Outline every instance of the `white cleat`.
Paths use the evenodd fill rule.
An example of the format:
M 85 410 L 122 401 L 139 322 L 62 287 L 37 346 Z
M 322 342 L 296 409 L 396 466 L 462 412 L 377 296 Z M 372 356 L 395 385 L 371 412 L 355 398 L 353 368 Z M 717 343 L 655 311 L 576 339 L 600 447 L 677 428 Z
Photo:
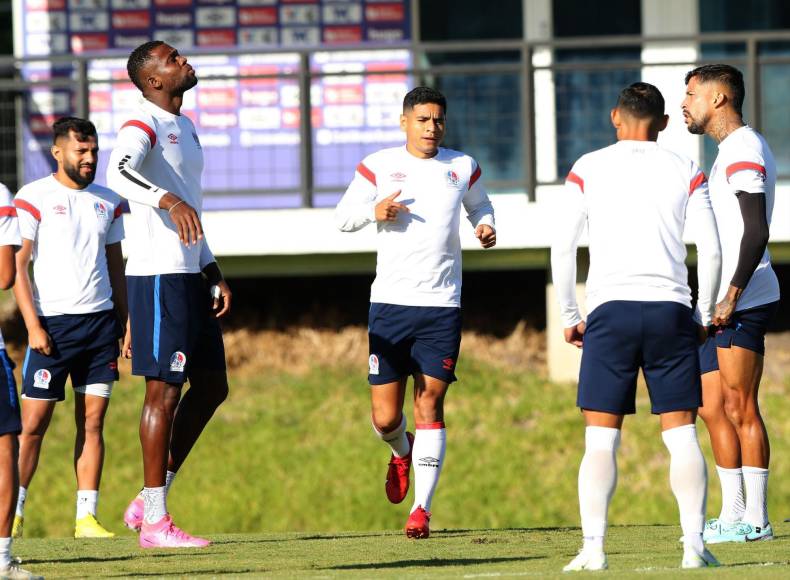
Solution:
M 718 567 L 721 565 L 708 549 L 703 548 L 702 554 L 692 547 L 684 547 L 684 548 L 683 560 L 682 558 L 681 568 L 688 569 L 695 568 Z
M 586 551 L 582 550 L 570 563 L 563 568 L 563 572 L 585 571 L 595 571 L 608 569 L 607 557 L 603 551 Z

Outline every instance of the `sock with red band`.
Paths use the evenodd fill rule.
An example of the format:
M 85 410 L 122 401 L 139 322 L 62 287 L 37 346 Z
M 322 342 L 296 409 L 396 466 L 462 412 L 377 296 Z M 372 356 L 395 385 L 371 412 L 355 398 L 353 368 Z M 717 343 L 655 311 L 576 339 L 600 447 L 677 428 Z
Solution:
M 415 436 L 412 454 L 412 463 L 415 476 L 415 500 L 411 509 L 412 513 L 418 506 L 422 506 L 426 511 L 430 511 L 431 502 L 436 488 L 443 464 L 446 446 L 446 431 L 444 422 L 423 424 L 416 424 Z

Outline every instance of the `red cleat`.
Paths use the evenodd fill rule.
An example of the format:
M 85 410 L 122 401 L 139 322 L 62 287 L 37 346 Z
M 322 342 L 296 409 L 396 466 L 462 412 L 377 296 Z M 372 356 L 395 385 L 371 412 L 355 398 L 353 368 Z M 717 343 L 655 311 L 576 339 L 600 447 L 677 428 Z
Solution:
M 387 497 L 391 503 L 397 504 L 402 502 L 406 496 L 409 490 L 410 481 L 409 477 L 412 457 L 412 453 L 414 437 L 413 433 L 407 432 L 406 434 L 409 444 L 409 453 L 403 457 L 397 457 L 393 454 L 389 463 L 385 487 Z
M 410 515 L 405 528 L 406 535 L 410 538 L 417 539 L 428 538 L 430 534 L 429 525 L 431 514 L 422 508 L 422 506 L 418 506 Z

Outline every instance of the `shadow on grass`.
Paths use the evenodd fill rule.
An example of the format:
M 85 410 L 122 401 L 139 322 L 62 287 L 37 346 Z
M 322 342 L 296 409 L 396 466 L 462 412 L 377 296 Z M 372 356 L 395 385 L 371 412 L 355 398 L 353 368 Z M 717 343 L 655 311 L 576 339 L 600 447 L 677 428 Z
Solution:
M 446 559 L 438 558 L 434 559 L 402 560 L 389 562 L 371 563 L 351 564 L 326 567 L 320 569 L 329 570 L 354 570 L 398 568 L 411 567 L 437 567 L 466 566 L 503 563 L 512 562 L 522 562 L 532 560 L 545 559 L 545 556 L 528 556 L 524 557 L 483 558 L 451 559 Z
M 97 556 L 63 557 L 59 557 L 46 559 L 24 558 L 24 565 L 49 564 L 83 564 L 88 563 L 119 562 L 137 560 L 140 558 L 140 554 L 131 554 L 126 556 L 113 556 L 103 557 Z M 148 557 L 161 558 L 170 558 L 180 556 L 180 554 L 149 554 Z

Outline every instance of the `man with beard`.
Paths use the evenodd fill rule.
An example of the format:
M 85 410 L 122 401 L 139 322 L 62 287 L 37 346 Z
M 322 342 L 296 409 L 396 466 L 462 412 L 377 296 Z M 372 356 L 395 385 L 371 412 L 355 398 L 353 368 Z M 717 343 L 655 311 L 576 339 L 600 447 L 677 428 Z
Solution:
M 146 391 L 140 427 L 144 469 L 144 488 L 128 507 L 124 516 L 126 526 L 140 531 L 140 547 L 205 547 L 210 541 L 192 536 L 175 526 L 166 508 L 166 496 L 170 483 L 217 407 L 225 400 L 228 390 L 222 334 L 217 320 L 230 310 L 231 293 L 203 236 L 200 215 L 202 203 L 201 175 L 203 167 L 202 149 L 192 121 L 180 112 L 185 92 L 198 84 L 194 69 L 176 49 L 161 41 L 150 41 L 133 50 L 126 65 L 130 80 L 143 92 L 140 107 L 122 126 L 109 162 L 108 183 L 130 202 L 131 215 L 127 227 L 128 259 L 126 272 L 129 297 L 130 322 L 124 344 L 124 356 L 132 356 L 132 374 L 146 377 Z M 187 380 L 191 385 L 182 398 L 182 387 Z
M 764 338 L 767 328 L 777 309 L 780 296 L 778 280 L 772 268 L 767 245 L 774 202 L 776 170 L 773 154 L 763 136 L 744 123 L 742 112 L 745 91 L 742 73 L 729 65 L 714 64 L 696 68 L 686 75 L 686 96 L 681 106 L 689 132 L 708 135 L 718 143 L 718 153 L 710 174 L 710 196 L 717 223 L 721 232 L 722 274 L 712 330 L 700 353 L 704 406 L 698 410 L 708 428 L 722 490 L 722 510 L 719 517 L 707 521 L 704 536 L 707 543 L 769 540 L 774 537 L 767 513 L 767 490 L 770 449 L 767 433 L 759 410 L 758 393 L 765 349 Z
M 55 122 L 52 154 L 57 163 L 57 172 L 22 187 L 14 201 L 18 215 L 22 246 L 16 257 L 17 275 L 14 293 L 28 332 L 29 345 L 22 370 L 23 386 L 22 428 L 19 457 L 20 485 L 14 524 L 14 538 L 22 536 L 27 491 L 37 467 L 43 440 L 57 402 L 65 400 L 65 383 L 69 375 L 75 392 L 77 504 L 75 538 L 113 537 L 96 519 L 98 494 L 104 456 L 103 426 L 114 382 L 118 379 L 117 363 L 121 324 L 127 317 L 121 241 L 124 235 L 119 196 L 109 189 L 93 184 L 98 157 L 97 131 L 91 121 L 67 116 Z M 32 284 L 27 271 L 32 258 L 34 279 Z

